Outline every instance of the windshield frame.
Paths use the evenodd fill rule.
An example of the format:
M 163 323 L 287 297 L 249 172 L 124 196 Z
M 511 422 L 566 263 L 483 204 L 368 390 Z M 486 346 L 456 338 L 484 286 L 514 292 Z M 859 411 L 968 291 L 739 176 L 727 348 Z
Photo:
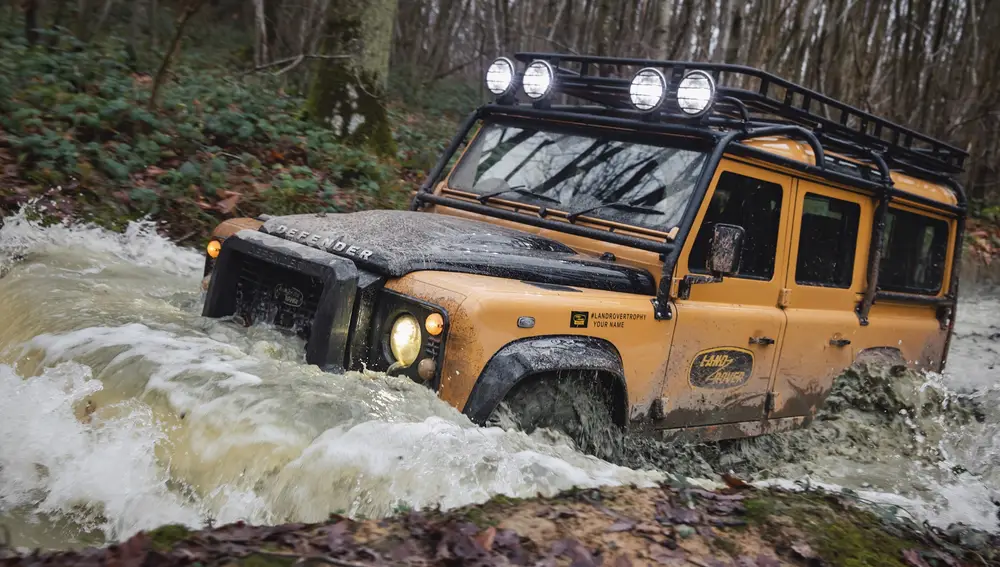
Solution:
M 488 119 L 480 119 L 475 126 L 473 135 L 454 161 L 445 177 L 441 180 L 443 187 L 442 195 L 474 200 L 491 209 L 505 211 L 510 208 L 530 218 L 558 218 L 570 225 L 591 226 L 600 231 L 625 231 L 673 245 L 688 209 L 697 205 L 698 187 L 702 184 L 710 166 L 711 155 L 717 144 L 715 138 L 695 135 L 649 132 L 634 129 L 546 119 L 536 119 L 492 114 Z M 514 192 L 493 197 L 484 202 L 479 201 L 482 194 L 452 186 L 452 177 L 468 157 L 468 152 L 484 133 L 486 128 L 494 126 L 529 129 L 556 134 L 568 134 L 634 144 L 694 151 L 704 154 L 702 162 L 695 174 L 691 194 L 679 212 L 678 226 L 654 228 L 624 221 L 605 218 L 589 213 L 581 215 L 571 223 L 568 218 L 574 212 L 563 205 L 549 205 L 540 200 L 536 203 L 518 200 Z

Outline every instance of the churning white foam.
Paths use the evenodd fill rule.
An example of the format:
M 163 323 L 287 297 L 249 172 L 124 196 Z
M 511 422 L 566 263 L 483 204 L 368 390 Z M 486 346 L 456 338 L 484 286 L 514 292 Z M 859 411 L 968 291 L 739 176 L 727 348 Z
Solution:
M 172 522 L 199 524 L 199 513 L 168 487 L 169 477 L 155 456 L 155 448 L 165 439 L 147 407 L 133 402 L 125 402 L 82 420 L 77 406 L 88 396 L 102 390 L 102 383 L 91 378 L 89 368 L 76 363 L 65 363 L 48 369 L 41 375 L 25 380 L 6 364 L 0 367 L 0 446 L 0 509 L 29 508 L 33 513 L 69 516 L 86 528 L 98 528 L 111 539 Z

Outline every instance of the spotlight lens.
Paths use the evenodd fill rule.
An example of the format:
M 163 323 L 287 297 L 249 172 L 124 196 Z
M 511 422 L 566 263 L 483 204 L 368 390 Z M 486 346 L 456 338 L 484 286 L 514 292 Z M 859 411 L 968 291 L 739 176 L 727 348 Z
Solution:
M 486 84 L 491 93 L 498 96 L 507 93 L 512 85 L 514 73 L 513 63 L 509 59 L 503 58 L 498 58 L 489 67 L 486 74 Z
M 715 92 L 715 85 L 711 76 L 703 71 L 692 71 L 683 78 L 679 85 L 677 95 L 678 104 L 684 113 L 695 116 L 706 112 L 712 104 Z
M 662 72 L 654 68 L 646 68 L 639 71 L 631 81 L 630 90 L 630 98 L 632 103 L 638 110 L 645 111 L 653 110 L 659 107 L 663 100 L 667 84 L 666 79 Z
M 526 95 L 533 99 L 538 100 L 548 95 L 551 89 L 554 73 L 553 69 L 550 64 L 544 61 L 534 61 L 526 68 L 522 81 L 522 86 Z

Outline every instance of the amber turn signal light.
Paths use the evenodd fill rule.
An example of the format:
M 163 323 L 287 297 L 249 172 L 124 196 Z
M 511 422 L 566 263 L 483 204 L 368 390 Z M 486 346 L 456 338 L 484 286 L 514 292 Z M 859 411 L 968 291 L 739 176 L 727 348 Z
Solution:
M 217 240 L 211 240 L 208 244 L 206 249 L 207 253 L 211 258 L 215 259 L 219 256 L 221 249 L 221 243 Z
M 439 335 L 443 332 L 444 324 L 443 317 L 437 313 L 432 313 L 425 319 L 425 328 L 428 333 L 433 336 Z

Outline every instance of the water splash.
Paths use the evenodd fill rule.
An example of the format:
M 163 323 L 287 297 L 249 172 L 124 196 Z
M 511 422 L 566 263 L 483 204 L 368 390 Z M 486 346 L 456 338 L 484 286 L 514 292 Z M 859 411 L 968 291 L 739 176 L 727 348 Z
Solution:
M 628 438 L 614 464 L 577 452 L 561 437 L 542 430 L 529 435 L 497 427 L 478 428 L 424 387 L 405 379 L 365 373 L 329 374 L 304 363 L 302 342 L 265 327 L 245 329 L 200 317 L 201 254 L 176 247 L 155 234 L 150 223 L 135 223 L 121 236 L 92 227 L 60 226 L 42 228 L 21 215 L 7 219 L 0 233 L 0 310 L 10 323 L 0 329 L 0 385 L 6 393 L 0 404 L 0 513 L 14 520 L 16 540 L 66 546 L 96 530 L 99 538 L 116 539 L 171 520 L 197 527 L 207 520 L 266 523 L 317 520 L 336 510 L 369 517 L 390 513 L 397 505 L 450 507 L 485 500 L 492 495 L 531 496 L 574 486 L 654 482 L 665 475 L 641 470 L 654 467 L 700 477 L 731 469 L 761 482 L 787 483 L 800 480 L 854 489 L 870 499 L 899 504 L 918 517 L 943 525 L 957 520 L 996 530 L 991 501 L 1000 485 L 1000 391 L 985 368 L 1000 361 L 1000 343 L 989 314 L 1000 308 L 996 299 L 977 299 L 962 305 L 948 373 L 944 375 L 893 374 L 890 368 L 860 367 L 844 376 L 821 419 L 807 430 L 729 443 L 676 446 Z M 41 537 L 33 526 L 64 526 Z

